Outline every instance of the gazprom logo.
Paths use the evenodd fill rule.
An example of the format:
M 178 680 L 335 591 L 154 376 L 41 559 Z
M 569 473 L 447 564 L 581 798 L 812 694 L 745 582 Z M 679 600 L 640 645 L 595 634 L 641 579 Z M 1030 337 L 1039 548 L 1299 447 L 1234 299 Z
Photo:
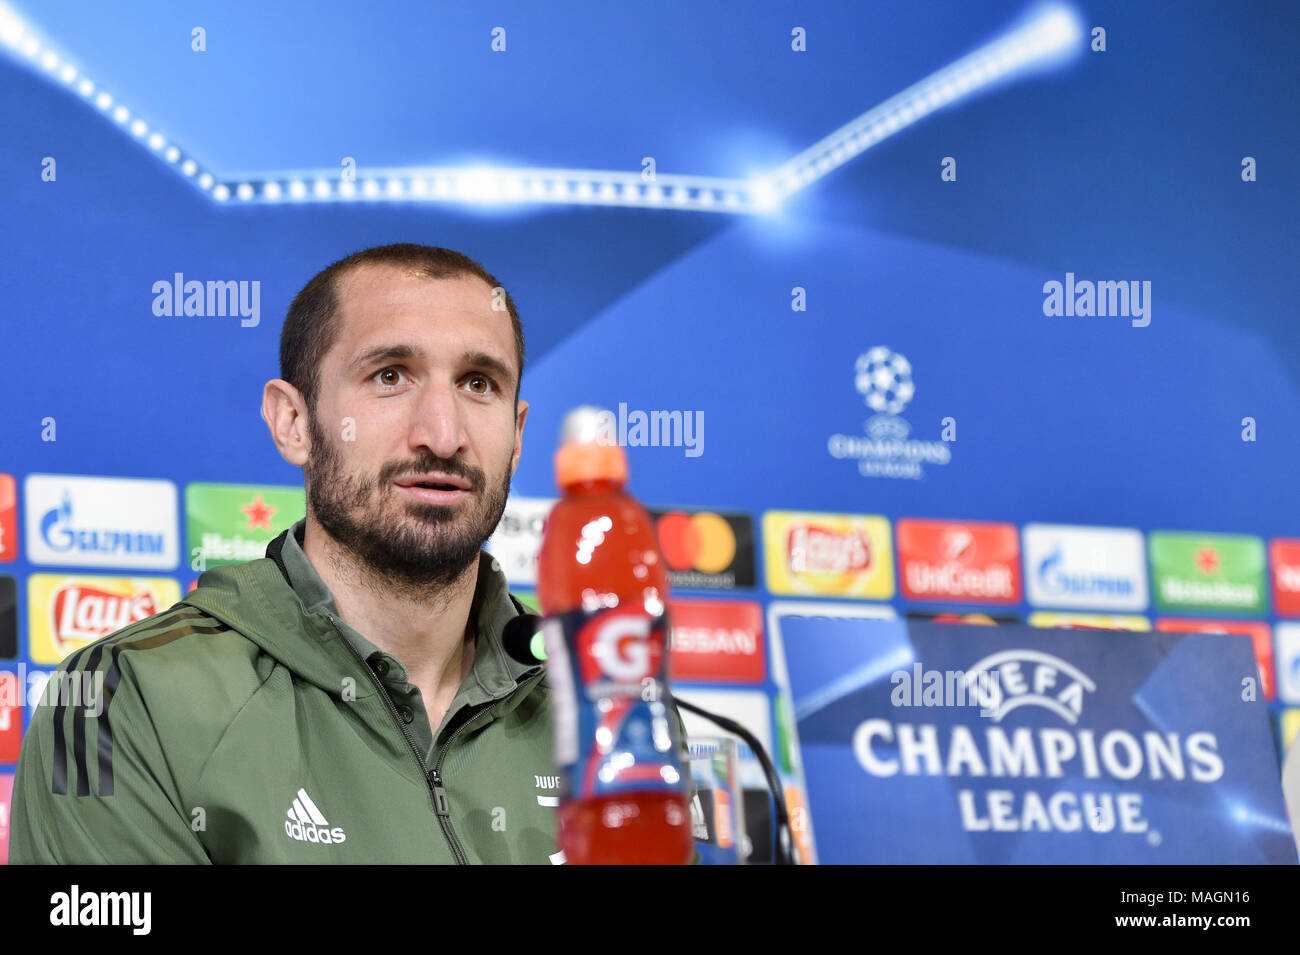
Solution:
M 1068 662 L 1050 654 L 1030 649 L 1012 649 L 998 652 L 982 659 L 965 672 L 969 685 L 979 681 L 983 695 L 981 701 L 985 715 L 997 723 L 1008 713 L 1022 706 L 1039 706 L 1054 713 L 1070 724 L 1075 724 L 1081 714 L 1085 694 L 1095 692 L 1097 686 L 1086 674 Z
M 164 551 L 165 543 L 163 534 L 152 534 L 129 530 L 108 530 L 97 528 L 82 528 L 74 525 L 71 493 L 65 491 L 59 504 L 45 512 L 40 521 L 41 537 L 49 549 L 60 554 L 69 551 L 115 554 L 120 553 L 157 555 Z
M 72 511 L 71 497 L 65 489 L 58 507 L 45 511 L 40 523 L 41 537 L 52 550 L 60 552 L 70 549 L 74 543 L 71 527 Z
M 179 552 L 176 488 L 172 481 L 75 475 L 30 474 L 24 479 L 28 558 L 35 565 L 69 565 L 123 569 L 170 570 L 176 566 Z
M 1067 595 L 1083 597 L 1097 595 L 1121 597 L 1130 597 L 1135 591 L 1135 583 L 1131 577 L 1095 572 L 1069 573 L 1063 565 L 1064 557 L 1059 544 L 1050 554 L 1039 563 L 1038 570 L 1039 580 L 1045 593 L 1056 595 Z
M 1139 611 L 1146 609 L 1148 598 L 1143 535 L 1135 529 L 1061 525 L 1028 524 L 1023 531 L 1027 599 L 1030 604 L 1058 609 L 1081 609 Z

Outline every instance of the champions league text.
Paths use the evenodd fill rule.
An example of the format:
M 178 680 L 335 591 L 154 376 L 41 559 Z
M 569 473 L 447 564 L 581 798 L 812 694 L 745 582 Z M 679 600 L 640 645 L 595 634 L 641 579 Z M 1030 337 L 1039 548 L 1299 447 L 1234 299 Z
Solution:
M 1098 737 L 1094 731 L 1057 728 L 1005 730 L 994 725 L 977 730 L 955 724 L 942 741 L 937 726 L 870 719 L 859 724 L 852 739 L 853 753 L 864 771 L 880 778 L 898 774 L 985 778 L 1060 778 L 1069 775 L 1127 781 L 1142 775 L 1152 780 L 1215 782 L 1225 773 L 1216 737 L 1207 731 L 1189 734 L 1145 732 L 1139 736 L 1118 728 Z M 968 831 L 1077 831 L 1143 833 L 1149 826 L 1142 814 L 1141 792 L 1058 791 L 1045 798 L 1033 789 L 1020 794 L 1008 789 L 959 789 L 957 796 L 963 827 Z

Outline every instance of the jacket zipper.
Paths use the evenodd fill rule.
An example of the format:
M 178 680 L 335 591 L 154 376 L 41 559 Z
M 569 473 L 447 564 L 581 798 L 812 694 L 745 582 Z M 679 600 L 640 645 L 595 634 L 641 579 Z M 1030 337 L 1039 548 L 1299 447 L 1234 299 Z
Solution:
M 412 737 L 401 720 L 394 704 L 382 684 L 349 641 L 339 632 L 340 637 L 360 666 L 367 674 L 370 681 L 384 702 L 395 724 L 402 734 L 428 786 L 435 811 L 439 817 L 440 826 L 458 864 L 467 864 L 467 857 L 442 815 L 448 802 L 436 770 L 429 772 Z
M 366 674 L 379 695 L 384 701 L 392 719 L 406 741 L 409 749 L 416 761 L 430 791 L 434 809 L 444 836 L 458 864 L 467 865 L 469 860 L 451 825 L 449 803 L 445 790 L 442 785 L 441 768 L 447 751 L 456 738 L 482 715 L 499 705 L 500 700 L 486 706 L 459 727 L 439 752 L 435 767 L 431 770 L 427 769 L 424 760 L 385 688 L 349 641 L 336 628 L 344 644 Z
M 509 699 L 509 695 L 502 700 L 496 700 L 486 705 L 457 728 L 438 752 L 434 768 L 429 772 L 428 776 L 435 795 L 435 807 L 447 839 L 456 854 L 459 864 L 468 864 L 468 860 L 451 824 L 448 799 L 442 785 L 441 769 L 446 756 L 456 739 L 484 716 L 493 713 L 505 699 Z M 539 681 L 543 674 L 538 674 L 535 678 L 524 684 L 518 685 L 511 694 L 529 689 Z

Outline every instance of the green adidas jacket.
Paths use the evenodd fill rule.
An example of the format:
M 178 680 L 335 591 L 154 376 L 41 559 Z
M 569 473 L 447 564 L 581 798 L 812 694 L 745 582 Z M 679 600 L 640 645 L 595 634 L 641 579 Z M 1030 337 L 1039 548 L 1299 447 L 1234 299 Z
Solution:
M 182 602 L 85 647 L 61 663 L 25 734 L 15 778 L 10 839 L 10 863 L 562 863 L 558 847 L 553 730 L 544 668 L 511 660 L 500 642 L 506 621 L 520 610 L 506 591 L 503 575 L 480 614 L 476 658 L 436 738 L 435 760 L 427 767 L 380 682 L 323 613 L 307 613 L 278 562 L 270 557 L 207 571 Z

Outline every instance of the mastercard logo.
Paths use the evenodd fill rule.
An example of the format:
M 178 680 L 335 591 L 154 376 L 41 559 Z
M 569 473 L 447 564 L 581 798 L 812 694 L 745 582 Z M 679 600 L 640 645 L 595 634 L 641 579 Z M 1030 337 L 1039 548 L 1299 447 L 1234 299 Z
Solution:
M 731 524 L 718 514 L 707 512 L 689 514 L 682 512 L 668 512 L 658 518 L 657 529 L 661 550 L 668 567 L 675 571 L 697 571 L 705 573 L 721 573 L 731 566 L 737 555 L 737 540 Z

